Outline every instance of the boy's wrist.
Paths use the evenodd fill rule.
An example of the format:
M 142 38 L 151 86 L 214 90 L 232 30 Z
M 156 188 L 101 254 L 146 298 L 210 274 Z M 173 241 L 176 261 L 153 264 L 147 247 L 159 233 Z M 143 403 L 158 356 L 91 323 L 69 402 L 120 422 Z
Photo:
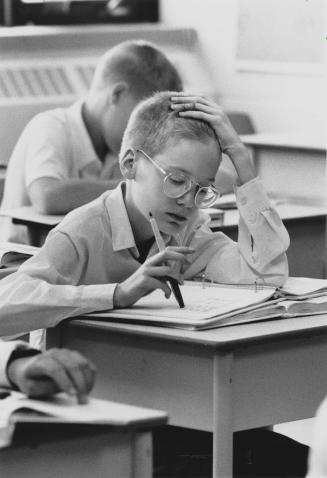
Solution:
M 36 349 L 30 348 L 18 348 L 13 351 L 7 363 L 6 371 L 9 382 L 14 389 L 18 389 L 17 378 L 19 372 L 22 364 L 25 364 L 26 359 L 30 358 L 41 353 L 41 351 Z
M 116 285 L 113 296 L 113 308 L 120 308 L 125 306 L 123 303 L 123 301 L 120 284 L 116 284 Z
M 224 152 L 228 155 L 234 166 L 238 175 L 238 185 L 242 185 L 252 180 L 256 177 L 253 164 L 251 158 L 250 154 L 246 147 L 242 143 L 239 145 L 232 146 Z

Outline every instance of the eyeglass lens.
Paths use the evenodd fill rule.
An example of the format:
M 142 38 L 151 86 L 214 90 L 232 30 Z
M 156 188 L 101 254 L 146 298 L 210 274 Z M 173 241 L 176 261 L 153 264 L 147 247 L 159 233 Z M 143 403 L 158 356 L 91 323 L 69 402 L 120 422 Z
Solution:
M 191 179 L 183 175 L 179 175 L 174 173 L 175 174 L 168 174 L 164 180 L 163 188 L 166 195 L 173 198 L 177 198 L 182 196 L 188 192 L 192 187 L 193 183 Z M 197 191 L 195 195 L 195 202 L 196 206 L 201 208 L 209 207 L 218 198 L 218 193 L 210 187 L 200 187 Z

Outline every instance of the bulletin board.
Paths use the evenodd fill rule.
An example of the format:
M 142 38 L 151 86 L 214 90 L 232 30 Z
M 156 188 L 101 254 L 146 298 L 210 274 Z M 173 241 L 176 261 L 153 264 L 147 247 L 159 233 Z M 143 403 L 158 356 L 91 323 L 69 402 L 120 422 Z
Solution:
M 246 67 L 256 69 L 283 70 L 288 71 L 293 69 L 307 71 L 322 70 L 324 59 L 324 49 L 326 42 L 326 29 L 324 23 L 324 0 L 238 0 L 237 66 L 242 69 Z

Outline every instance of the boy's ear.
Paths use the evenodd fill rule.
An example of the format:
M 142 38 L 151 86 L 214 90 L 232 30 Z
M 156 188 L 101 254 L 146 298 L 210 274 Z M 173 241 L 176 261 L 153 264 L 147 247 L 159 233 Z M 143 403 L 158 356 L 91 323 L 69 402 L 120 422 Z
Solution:
M 117 104 L 125 93 L 128 91 L 128 85 L 126 82 L 120 81 L 122 82 L 115 83 L 112 88 L 110 96 L 111 104 Z
M 129 148 L 125 153 L 123 157 L 120 162 L 120 169 L 122 174 L 125 179 L 134 179 L 135 175 L 135 151 L 131 148 Z

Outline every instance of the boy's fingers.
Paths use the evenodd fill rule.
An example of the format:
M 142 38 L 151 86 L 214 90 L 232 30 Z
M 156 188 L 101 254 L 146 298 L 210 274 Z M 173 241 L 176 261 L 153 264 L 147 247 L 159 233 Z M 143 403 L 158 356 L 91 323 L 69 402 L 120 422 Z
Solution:
M 182 96 L 176 97 L 178 96 L 173 96 L 171 97 L 172 107 L 173 105 L 182 104 L 188 104 L 200 103 L 198 104 L 209 106 L 213 104 L 212 102 L 201 96 L 193 95 L 189 95 L 191 96 Z
M 63 391 L 69 394 L 75 393 L 74 385 L 71 380 L 64 367 L 56 360 L 51 355 L 45 355 L 43 358 L 40 354 L 40 360 L 36 363 L 31 365 L 30 369 L 28 372 L 28 378 L 34 380 L 40 381 L 44 380 L 44 393 L 53 393 L 53 390 L 46 390 L 46 383 L 50 379 L 57 389 L 56 391 Z M 51 388 L 55 388 L 52 385 Z
M 181 281 L 183 280 L 183 277 L 181 273 L 168 265 L 162 265 L 164 266 L 153 267 L 149 267 L 148 271 L 148 275 L 153 278 L 162 278 L 160 279 L 167 277 L 173 278 L 180 282 Z
M 153 284 L 155 289 L 160 289 L 163 291 L 166 298 L 169 298 L 172 292 L 166 280 L 153 278 Z M 165 277 L 164 275 L 163 277 Z
M 54 355 L 54 357 L 65 371 L 71 382 L 77 396 L 79 403 L 85 403 L 87 395 L 94 384 L 95 370 L 94 366 L 90 362 L 77 352 L 64 349 L 59 349 Z

